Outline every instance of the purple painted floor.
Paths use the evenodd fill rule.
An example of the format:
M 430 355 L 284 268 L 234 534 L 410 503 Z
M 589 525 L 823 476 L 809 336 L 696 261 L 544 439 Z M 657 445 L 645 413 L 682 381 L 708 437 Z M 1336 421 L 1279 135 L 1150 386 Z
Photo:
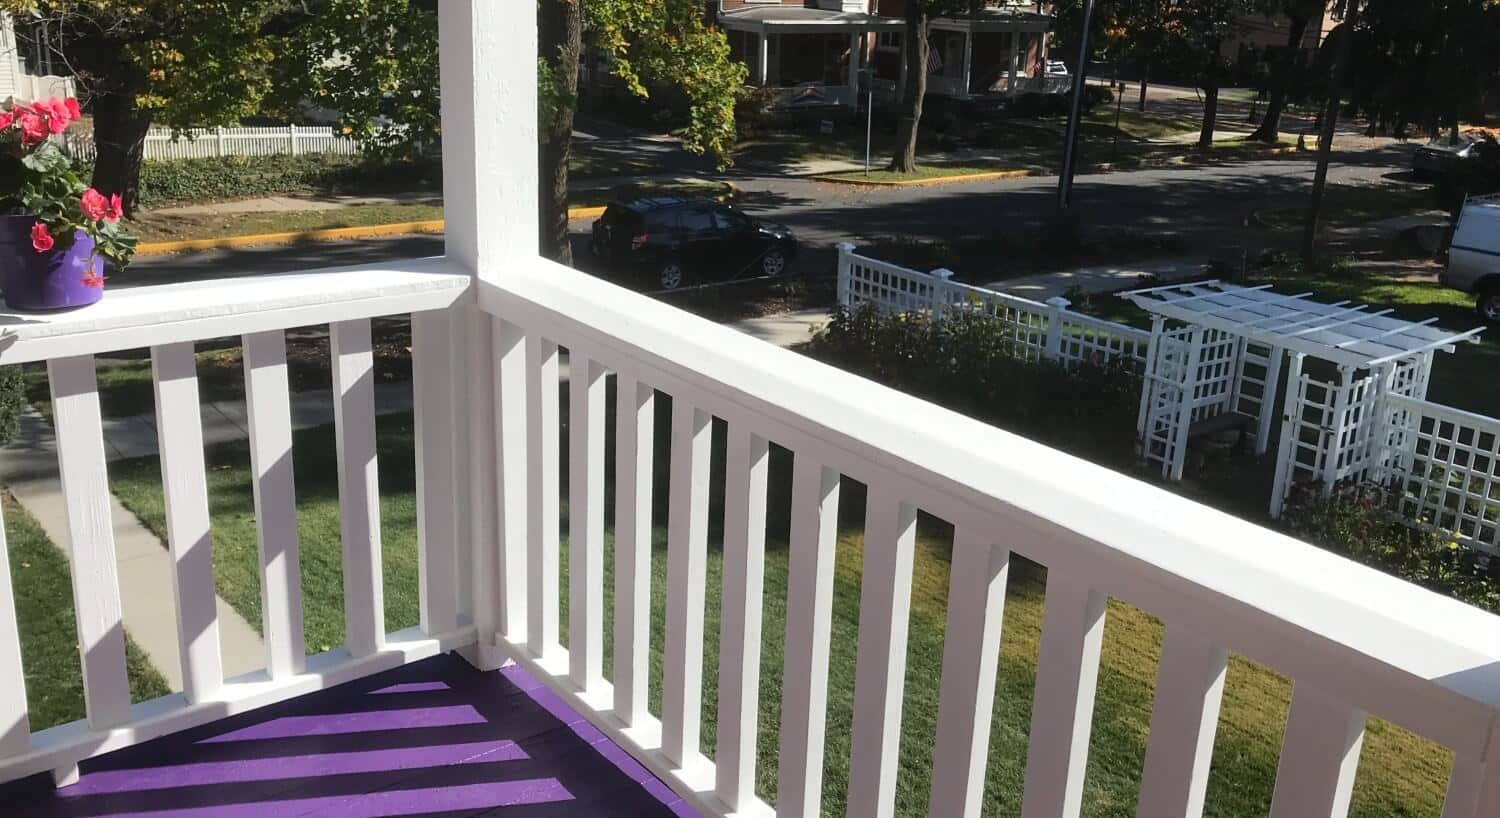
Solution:
M 0 815 L 45 818 L 81 816 L 195 818 L 437 816 L 498 816 L 502 818 L 642 818 L 699 817 L 674 793 L 519 667 L 483 674 L 455 656 L 442 656 L 84 762 L 79 784 L 57 791 L 45 775 L 0 787 Z

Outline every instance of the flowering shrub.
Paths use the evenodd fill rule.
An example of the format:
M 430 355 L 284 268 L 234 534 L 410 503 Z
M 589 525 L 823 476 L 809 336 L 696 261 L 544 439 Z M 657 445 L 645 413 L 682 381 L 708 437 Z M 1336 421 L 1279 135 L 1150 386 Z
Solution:
M 137 239 L 121 227 L 122 209 L 120 195 L 107 197 L 83 183 L 72 166 L 72 161 L 49 137 L 61 133 L 81 114 L 76 100 L 55 98 L 31 103 L 9 102 L 0 107 L 0 212 L 34 217 L 30 240 L 36 253 L 68 250 L 80 231 L 96 243 L 84 283 L 90 286 L 103 286 L 104 275 L 95 262 L 100 255 L 117 269 L 125 267 L 134 255 Z
M 1325 497 L 1320 483 L 1300 483 L 1294 487 L 1283 514 L 1283 523 L 1293 535 L 1308 542 L 1422 586 L 1500 614 L 1500 578 L 1490 560 L 1459 543 L 1450 533 L 1408 526 L 1395 512 L 1389 491 L 1375 483 L 1345 481 Z

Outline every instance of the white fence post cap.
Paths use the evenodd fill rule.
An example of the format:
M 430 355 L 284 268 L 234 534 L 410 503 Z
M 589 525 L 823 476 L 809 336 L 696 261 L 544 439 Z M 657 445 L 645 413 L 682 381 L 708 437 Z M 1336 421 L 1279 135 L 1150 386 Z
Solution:
M 946 281 L 951 279 L 955 274 L 953 271 L 945 268 L 941 268 L 933 270 L 928 274 L 931 276 Z
M 857 247 L 853 243 L 847 242 L 843 242 L 836 245 L 836 249 L 842 253 L 853 253 Z
M 1061 309 L 1065 309 L 1071 305 L 1071 301 L 1061 296 L 1054 296 L 1046 300 L 1045 304 Z

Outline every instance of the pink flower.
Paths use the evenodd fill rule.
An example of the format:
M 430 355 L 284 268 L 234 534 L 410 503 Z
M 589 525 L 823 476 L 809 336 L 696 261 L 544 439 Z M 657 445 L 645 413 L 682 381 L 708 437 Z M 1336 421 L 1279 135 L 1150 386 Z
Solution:
M 41 222 L 36 222 L 33 227 L 31 233 L 32 243 L 33 247 L 37 253 L 44 253 L 53 249 L 55 241 L 51 234 L 49 233 L 45 224 Z
M 81 282 L 85 287 L 97 289 L 102 289 L 106 280 L 106 278 L 96 273 L 93 269 L 89 269 L 82 278 Z
M 118 222 L 123 215 L 123 202 L 121 194 L 115 193 L 110 198 L 109 209 L 105 216 L 106 220 L 112 222 Z
M 50 132 L 47 121 L 44 117 L 26 110 L 21 116 L 22 141 L 24 145 L 32 145 L 45 140 Z
M 4 111 L 0 111 L 0 130 L 7 129 L 14 123 L 15 117 L 12 113 Z
M 81 108 L 76 98 L 70 98 L 64 99 L 64 106 L 70 120 L 76 120 L 81 117 Z
M 89 188 L 82 196 L 80 203 L 81 208 L 85 216 L 92 221 L 98 221 L 103 220 L 109 216 L 111 209 L 109 200 L 94 188 Z

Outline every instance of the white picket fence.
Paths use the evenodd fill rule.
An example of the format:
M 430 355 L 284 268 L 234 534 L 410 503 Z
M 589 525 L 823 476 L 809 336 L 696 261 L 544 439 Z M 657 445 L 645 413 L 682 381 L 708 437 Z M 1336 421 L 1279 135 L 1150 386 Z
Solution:
M 1479 551 L 1500 557 L 1500 419 L 1399 395 L 1386 396 L 1386 411 L 1379 413 L 1384 426 L 1380 439 L 1394 443 L 1396 448 L 1388 468 L 1392 487 L 1396 490 L 1401 514 L 1414 522 L 1453 533 L 1458 540 Z
M 360 151 L 357 142 L 340 134 L 333 127 L 288 125 L 284 127 L 232 127 L 198 128 L 177 133 L 169 129 L 152 129 L 145 139 L 144 158 L 150 160 L 179 160 L 234 156 L 302 155 L 313 154 L 357 155 Z M 78 132 L 65 135 L 66 147 L 74 157 L 91 161 L 97 154 L 93 132 Z
M 924 273 L 854 253 L 854 245 L 840 244 L 838 292 L 839 304 L 852 309 L 869 303 L 886 312 L 922 312 L 939 318 L 957 311 L 984 314 L 1004 324 L 1020 358 L 1027 360 L 1053 360 L 1068 365 L 1082 362 L 1105 363 L 1122 358 L 1143 365 L 1150 340 L 1150 332 L 1068 310 L 1070 302 L 1060 296 L 1040 302 L 951 280 L 952 271 L 940 270 Z

